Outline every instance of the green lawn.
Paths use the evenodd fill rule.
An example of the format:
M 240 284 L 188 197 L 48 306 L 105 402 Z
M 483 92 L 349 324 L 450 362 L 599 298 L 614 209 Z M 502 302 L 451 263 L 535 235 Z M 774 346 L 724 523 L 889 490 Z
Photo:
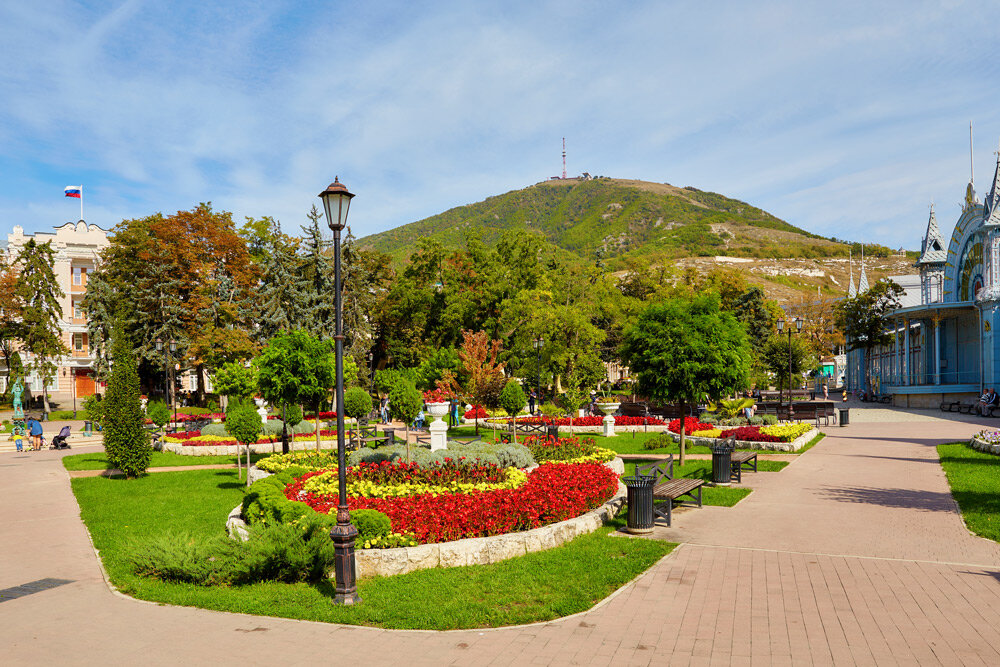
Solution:
M 937 446 L 938 452 L 953 495 L 959 506 L 967 527 L 976 534 L 995 541 L 1000 541 L 1000 457 L 972 449 L 964 441 Z
M 188 456 L 162 451 L 154 451 L 151 456 L 150 467 L 184 466 L 195 466 L 215 464 L 236 464 L 235 455 L 204 456 Z M 62 460 L 64 467 L 70 471 L 95 470 L 103 470 L 108 468 L 107 457 L 104 451 L 65 456 Z M 270 454 L 251 454 L 251 461 L 254 462 Z
M 727 506 L 732 506 L 751 493 L 753 489 L 704 485 L 702 499 L 704 505 Z M 683 477 L 710 480 L 712 475 L 712 462 L 708 460 L 697 460 L 688 462 L 682 467 L 675 463 L 674 470 L 675 477 Z M 789 464 L 785 461 L 769 461 L 759 460 L 758 465 L 759 472 L 772 472 L 779 471 Z M 636 463 L 643 464 L 649 461 L 625 461 L 625 475 L 634 475 Z M 745 473 L 743 478 L 745 483 L 752 483 L 753 472 Z
M 185 532 L 197 538 L 221 532 L 227 513 L 241 501 L 243 485 L 230 470 L 194 470 L 150 475 L 138 479 L 78 478 L 71 481 L 85 522 L 113 583 L 123 592 L 144 600 L 236 612 L 389 628 L 446 629 L 490 627 L 548 620 L 585 610 L 669 554 L 676 545 L 654 540 L 609 536 L 614 527 L 605 527 L 561 547 L 492 565 L 428 570 L 392 577 L 360 581 L 361 605 L 345 608 L 332 605 L 333 585 L 263 583 L 241 587 L 202 587 L 141 578 L 132 573 L 127 560 L 130 544 L 164 532 Z

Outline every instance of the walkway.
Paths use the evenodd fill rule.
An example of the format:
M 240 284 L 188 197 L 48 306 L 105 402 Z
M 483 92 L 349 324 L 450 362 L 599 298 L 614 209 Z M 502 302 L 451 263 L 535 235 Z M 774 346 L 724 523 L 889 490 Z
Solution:
M 602 606 L 577 616 L 539 625 L 490 631 L 396 632 L 152 605 L 114 595 L 105 585 L 56 452 L 0 456 L 0 504 L 9 510 L 0 526 L 0 590 L 48 578 L 73 582 L 0 603 L 0 622 L 5 638 L 4 664 L 195 663 L 350 661 L 359 664 L 671 664 L 1000 664 L 1000 545 L 969 535 L 954 507 L 933 445 L 969 436 L 979 428 L 974 424 L 927 419 L 916 422 L 855 423 L 846 428 L 829 428 L 830 436 L 779 473 L 749 474 L 756 491 L 735 508 L 706 508 L 678 514 L 673 529 L 658 529 L 658 536 L 688 542 Z

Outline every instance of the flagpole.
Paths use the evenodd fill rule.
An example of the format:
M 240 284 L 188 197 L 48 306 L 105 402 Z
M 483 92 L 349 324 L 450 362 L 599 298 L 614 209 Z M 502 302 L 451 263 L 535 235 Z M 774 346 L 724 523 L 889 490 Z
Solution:
M 80 220 L 84 220 L 83 213 L 83 187 L 81 184 L 80 189 Z

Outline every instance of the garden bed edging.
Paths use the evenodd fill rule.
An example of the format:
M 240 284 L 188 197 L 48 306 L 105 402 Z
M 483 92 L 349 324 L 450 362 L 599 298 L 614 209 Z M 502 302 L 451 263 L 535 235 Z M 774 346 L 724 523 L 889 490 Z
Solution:
M 969 446 L 976 450 L 986 453 L 997 455 L 1000 455 L 1000 444 L 990 444 L 973 436 L 969 442 Z
M 742 449 L 762 450 L 786 452 L 796 452 L 810 442 L 820 432 L 818 428 L 814 428 L 790 442 L 765 442 L 736 440 L 736 447 Z M 722 438 L 708 438 L 685 435 L 685 443 L 702 446 L 713 446 L 722 442 Z M 671 433 L 674 442 L 679 442 L 679 434 Z

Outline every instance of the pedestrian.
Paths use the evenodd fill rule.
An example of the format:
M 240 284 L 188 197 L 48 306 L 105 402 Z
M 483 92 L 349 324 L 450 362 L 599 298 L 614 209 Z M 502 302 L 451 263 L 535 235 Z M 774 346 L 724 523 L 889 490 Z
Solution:
M 536 389 L 531 389 L 529 396 L 529 413 L 533 415 L 535 414 L 535 409 L 537 398 Z
M 41 449 L 42 445 L 43 428 L 40 422 L 31 416 L 30 421 L 30 432 L 33 452 Z
M 826 382 L 824 382 L 822 387 L 823 393 L 823 399 L 828 401 L 829 397 L 829 393 L 828 386 Z

